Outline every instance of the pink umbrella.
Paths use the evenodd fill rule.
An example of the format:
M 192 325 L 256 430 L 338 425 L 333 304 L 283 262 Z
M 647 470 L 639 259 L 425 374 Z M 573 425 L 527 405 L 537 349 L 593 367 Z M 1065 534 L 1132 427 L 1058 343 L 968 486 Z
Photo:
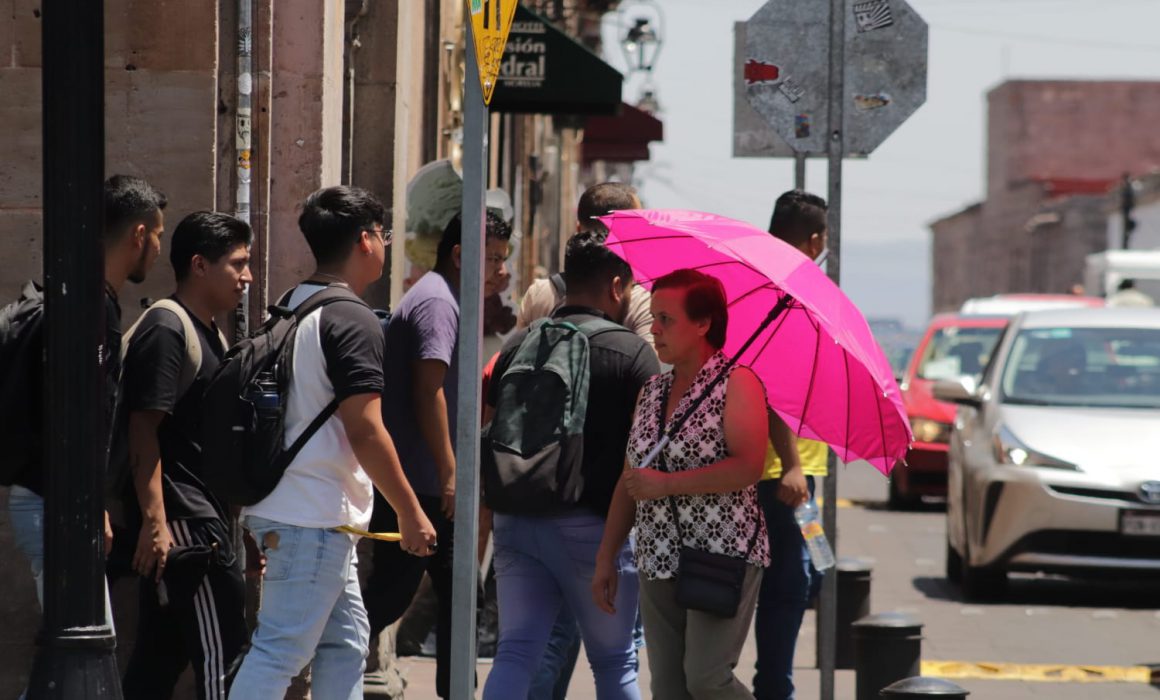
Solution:
M 725 352 L 756 372 L 765 385 L 769 404 L 798 435 L 828 443 L 844 461 L 867 460 L 886 475 L 905 454 L 913 438 L 900 392 L 889 363 L 860 311 L 809 257 L 760 229 L 731 219 L 694 211 L 668 210 L 619 211 L 601 219 L 609 227 L 608 245 L 630 264 L 639 283 L 651 289 L 652 281 L 680 268 L 694 268 L 713 275 L 723 282 L 729 302 L 729 322 Z

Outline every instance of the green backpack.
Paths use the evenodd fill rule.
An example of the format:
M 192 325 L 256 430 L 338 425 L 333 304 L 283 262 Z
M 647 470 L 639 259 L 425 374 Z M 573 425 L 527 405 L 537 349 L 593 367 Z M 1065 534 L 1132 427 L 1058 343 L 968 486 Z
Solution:
M 589 342 L 597 334 L 614 330 L 628 332 L 623 327 L 603 319 L 588 321 L 578 326 L 566 321 L 548 318 L 534 322 L 507 369 L 499 379 L 498 397 L 492 421 L 483 429 L 481 466 L 485 502 L 495 512 L 517 514 L 542 514 L 577 504 L 583 491 L 583 437 L 590 377 Z

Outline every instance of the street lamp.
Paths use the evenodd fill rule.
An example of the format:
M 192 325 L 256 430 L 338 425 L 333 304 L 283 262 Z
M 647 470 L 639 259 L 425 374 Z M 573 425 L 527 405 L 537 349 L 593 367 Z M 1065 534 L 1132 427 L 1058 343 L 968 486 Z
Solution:
M 618 12 L 618 25 L 621 46 L 629 72 L 651 73 L 662 45 L 663 23 L 663 14 L 657 4 L 651 0 L 638 0 L 621 6 Z

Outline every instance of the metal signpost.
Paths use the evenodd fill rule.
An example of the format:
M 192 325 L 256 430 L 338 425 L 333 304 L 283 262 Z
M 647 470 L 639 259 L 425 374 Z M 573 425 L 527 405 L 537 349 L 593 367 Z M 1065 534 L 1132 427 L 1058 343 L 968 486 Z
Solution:
M 458 391 L 456 445 L 456 503 L 454 524 L 451 665 L 450 693 L 452 700 L 468 700 L 475 697 L 476 636 L 476 608 L 478 585 L 477 547 L 479 502 L 478 470 L 480 445 L 485 221 L 487 164 L 488 104 L 493 92 L 516 7 L 516 0 L 466 0 L 470 26 L 466 31 L 463 160 L 463 185 L 459 335 L 458 340 Z
M 794 0 L 770 0 L 736 33 L 735 85 L 743 87 L 751 107 L 786 144 L 797 161 L 796 178 L 799 187 L 804 183 L 805 156 L 823 154 L 828 158 L 829 202 L 827 271 L 836 284 L 841 280 L 842 157 L 869 155 L 926 100 L 927 25 L 904 0 L 838 0 L 804 3 Z M 833 700 L 835 653 L 837 579 L 832 573 L 824 578 L 818 624 L 822 700 Z M 748 128 L 735 136 L 735 155 L 785 157 L 780 147 L 768 137 L 754 137 L 755 129 L 742 108 L 735 111 L 735 129 Z M 829 476 L 824 479 L 823 525 L 837 552 L 837 458 L 831 450 Z M 738 153 L 738 145 L 763 146 L 766 152 Z

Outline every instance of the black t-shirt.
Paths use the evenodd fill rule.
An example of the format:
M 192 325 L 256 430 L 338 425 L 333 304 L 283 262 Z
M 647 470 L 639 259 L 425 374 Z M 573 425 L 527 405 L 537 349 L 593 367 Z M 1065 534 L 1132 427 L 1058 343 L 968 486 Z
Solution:
M 124 360 L 123 385 L 123 415 L 127 418 L 130 412 L 154 410 L 166 413 L 158 430 L 162 467 L 162 487 L 167 520 L 225 517 L 225 513 L 201 479 L 201 449 L 199 443 L 202 409 L 202 395 L 225 353 L 216 327 L 208 327 L 193 315 L 189 314 L 197 330 L 202 351 L 201 367 L 187 391 L 179 395 L 179 378 L 186 360 L 187 350 L 182 323 L 174 313 L 162 308 L 147 312 L 134 333 Z M 139 515 L 138 502 L 130 474 L 126 484 L 126 502 L 130 516 Z
M 638 394 L 648 379 L 661 371 L 655 352 L 645 341 L 628 329 L 598 331 L 589 338 L 590 384 L 584 431 L 584 449 L 582 467 L 585 486 L 579 503 L 603 516 L 607 515 L 615 488 L 623 469 L 629 433 Z M 525 328 L 509 338 L 497 360 L 488 389 L 487 403 L 494 407 L 499 397 L 500 379 L 529 332 Z M 553 313 L 553 318 L 565 320 L 578 325 L 596 319 L 611 320 L 599 310 L 576 306 L 565 306 Z

